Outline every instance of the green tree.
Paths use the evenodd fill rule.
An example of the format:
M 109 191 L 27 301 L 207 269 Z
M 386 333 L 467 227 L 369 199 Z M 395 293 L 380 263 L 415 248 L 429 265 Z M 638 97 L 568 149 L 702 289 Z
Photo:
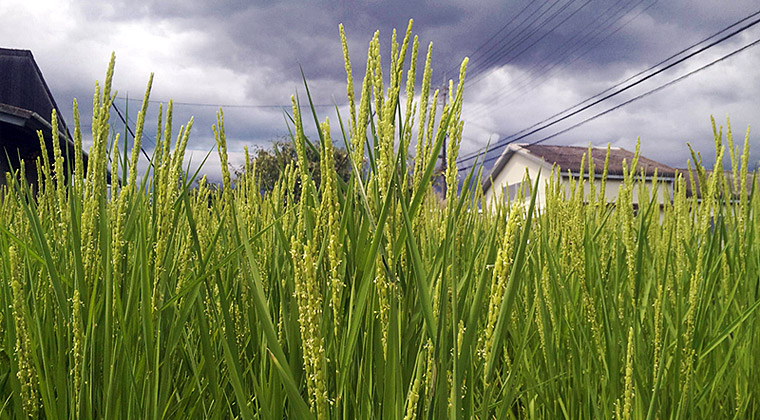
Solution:
M 256 173 L 262 191 L 271 191 L 288 164 L 295 164 L 297 160 L 297 154 L 293 143 L 288 139 L 281 139 L 272 143 L 271 149 L 257 147 L 251 157 L 251 162 L 255 163 Z M 346 181 L 350 178 L 351 168 L 347 151 L 343 148 L 334 147 L 334 154 L 335 168 L 339 177 Z M 310 173 L 318 188 L 321 178 L 319 156 L 318 150 L 307 146 L 306 153 Z M 242 169 L 236 173 L 239 178 L 242 174 Z

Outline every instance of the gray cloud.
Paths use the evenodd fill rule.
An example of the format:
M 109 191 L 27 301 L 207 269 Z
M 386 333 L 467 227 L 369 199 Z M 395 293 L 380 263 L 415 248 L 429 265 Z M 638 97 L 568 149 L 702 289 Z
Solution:
M 611 0 L 593 0 L 551 33 L 547 30 L 586 1 L 575 0 L 555 20 L 522 42 L 523 46 L 544 37 L 516 58 L 517 47 L 502 60 L 489 60 L 489 54 L 475 50 L 509 22 L 502 35 L 519 24 L 516 14 L 530 3 L 526 0 L 508 2 L 481 0 L 464 3 L 456 1 L 298 1 L 268 2 L 179 0 L 43 2 L 32 7 L 22 0 L 9 0 L 0 5 L 0 37 L 8 47 L 31 48 L 65 116 L 70 116 L 72 98 L 78 97 L 86 126 L 94 79 L 102 80 L 110 50 L 118 53 L 115 85 L 122 97 L 141 98 L 149 72 L 156 72 L 153 99 L 208 104 L 289 105 L 290 95 L 297 92 L 303 103 L 306 99 L 300 72 L 302 67 L 316 104 L 345 103 L 345 75 L 337 25 L 345 24 L 356 83 L 361 83 L 367 45 L 375 30 L 380 30 L 383 59 L 388 60 L 391 29 L 398 28 L 400 37 L 410 16 L 415 19 L 414 33 L 419 36 L 422 50 L 433 41 L 434 84 L 455 76 L 462 58 L 471 54 L 470 81 L 476 81 L 480 72 L 489 76 L 466 87 L 464 115 L 467 119 L 462 154 L 522 129 L 584 99 L 753 12 L 757 4 L 748 0 L 730 2 L 673 0 L 659 2 L 642 12 L 651 1 L 615 2 Z M 641 135 L 643 152 L 666 163 L 682 166 L 688 156 L 686 140 L 712 154 L 709 115 L 731 115 L 735 132 L 742 132 L 755 116 L 759 90 L 750 83 L 758 77 L 757 52 L 748 52 L 682 83 L 551 140 L 563 144 L 602 144 L 609 141 L 629 149 Z M 241 153 L 243 145 L 264 144 L 287 133 L 282 109 L 275 107 L 226 108 L 225 113 L 231 152 Z M 745 35 L 610 102 L 555 128 L 561 129 L 695 68 L 754 39 Z M 175 122 L 184 123 L 192 114 L 196 117 L 192 148 L 207 151 L 214 146 L 210 127 L 215 121 L 215 106 L 176 106 Z M 611 12 L 630 4 L 626 17 L 596 39 L 610 36 L 582 56 L 575 53 L 554 64 L 587 31 L 604 22 L 604 11 Z M 524 90 L 513 90 L 541 70 L 556 67 Z M 321 118 L 334 112 L 320 107 Z M 133 120 L 137 102 L 129 104 Z

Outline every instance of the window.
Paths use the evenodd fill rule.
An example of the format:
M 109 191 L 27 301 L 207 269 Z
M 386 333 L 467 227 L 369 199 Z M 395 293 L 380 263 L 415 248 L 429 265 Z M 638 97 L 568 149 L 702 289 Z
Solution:
M 508 185 L 508 192 L 510 200 L 511 201 L 515 199 L 524 187 L 523 195 L 523 199 L 531 196 L 531 187 L 530 183 L 519 182 Z

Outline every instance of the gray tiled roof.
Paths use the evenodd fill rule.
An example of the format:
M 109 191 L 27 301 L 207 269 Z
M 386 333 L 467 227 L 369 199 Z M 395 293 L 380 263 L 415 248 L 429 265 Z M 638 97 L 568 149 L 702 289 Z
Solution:
M 579 173 L 583 156 L 588 154 L 588 147 L 545 145 L 527 145 L 522 147 L 533 155 L 542 159 L 551 165 L 556 164 L 565 172 Z M 629 165 L 634 161 L 634 153 L 625 149 L 611 147 L 609 152 L 608 175 L 623 175 L 623 160 Z M 640 155 L 637 173 L 644 171 L 646 176 L 653 176 L 656 168 L 658 176 L 669 177 L 675 176 L 675 169 L 671 167 Z M 602 173 L 608 148 L 604 148 L 592 148 L 591 151 L 594 163 L 595 172 L 598 176 Z M 584 172 L 588 172 L 588 157 L 586 157 Z
M 580 171 L 583 156 L 588 154 L 588 147 L 549 145 L 510 145 L 499 158 L 491 171 L 491 175 L 484 180 L 483 187 L 484 191 L 489 189 L 492 181 L 503 168 L 517 149 L 521 149 L 533 156 L 544 161 L 549 165 L 558 165 L 563 173 L 570 172 L 577 175 Z M 634 158 L 634 153 L 623 148 L 611 147 L 609 151 L 608 176 L 623 176 L 623 160 L 630 166 Z M 640 155 L 637 173 L 644 172 L 645 176 L 652 176 L 656 169 L 659 177 L 671 177 L 675 176 L 676 169 Z M 594 169 L 596 176 L 601 176 L 604 168 L 604 164 L 607 153 L 607 147 L 591 147 L 591 153 L 594 163 Z M 588 173 L 588 156 L 584 164 L 584 173 Z

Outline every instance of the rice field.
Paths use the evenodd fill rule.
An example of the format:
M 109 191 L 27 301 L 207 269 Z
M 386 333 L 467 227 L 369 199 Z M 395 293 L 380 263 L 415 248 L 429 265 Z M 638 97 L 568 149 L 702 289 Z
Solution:
M 322 120 L 312 111 L 302 115 L 295 96 L 290 127 L 300 161 L 287 169 L 273 191 L 262 194 L 250 163 L 233 187 L 228 169 L 223 113 L 213 128 L 224 173 L 220 189 L 183 170 L 184 151 L 194 126 L 192 119 L 176 131 L 170 103 L 156 115 L 146 115 L 149 82 L 131 150 L 118 150 L 122 143 L 109 125 L 114 60 L 94 95 L 93 140 L 86 169 L 80 154 L 70 174 L 52 133 L 43 133 L 55 159 L 43 153 L 35 192 L 21 174 L 8 175 L 0 193 L 0 419 L 281 419 L 415 419 L 468 418 L 489 419 L 731 419 L 760 418 L 760 295 L 760 199 L 755 178 L 747 183 L 748 136 L 740 154 L 730 131 L 714 133 L 718 160 L 711 172 L 701 162 L 677 181 L 674 199 L 660 208 L 655 191 L 643 189 L 634 170 L 628 170 L 618 203 L 610 206 L 602 193 L 578 178 L 568 195 L 552 173 L 533 181 L 533 197 L 493 206 L 482 204 L 481 172 L 470 173 L 459 192 L 456 162 L 463 126 L 461 115 L 466 59 L 446 105 L 437 110 L 439 91 L 431 91 L 430 46 L 423 61 L 410 25 L 403 37 L 394 34 L 384 68 L 378 34 L 370 41 L 362 84 L 356 86 L 342 28 L 349 114 L 337 121 Z M 159 121 L 151 168 L 138 174 L 137 161 L 146 117 Z M 353 175 L 347 183 L 334 175 L 333 143 L 345 145 L 352 156 Z M 439 153 L 447 136 L 446 197 L 439 197 L 432 187 Z M 320 151 L 322 180 L 317 186 L 305 169 L 307 147 Z M 733 163 L 733 183 L 721 176 L 721 159 L 728 153 Z M 689 176 L 702 186 L 701 199 L 685 194 Z M 547 190 L 546 206 L 538 212 L 534 193 L 541 187 Z M 304 125 L 317 124 L 319 137 L 306 138 Z M 82 129 L 76 117 L 74 137 L 81 151 Z M 634 188 L 641 188 L 638 210 L 630 204 Z

